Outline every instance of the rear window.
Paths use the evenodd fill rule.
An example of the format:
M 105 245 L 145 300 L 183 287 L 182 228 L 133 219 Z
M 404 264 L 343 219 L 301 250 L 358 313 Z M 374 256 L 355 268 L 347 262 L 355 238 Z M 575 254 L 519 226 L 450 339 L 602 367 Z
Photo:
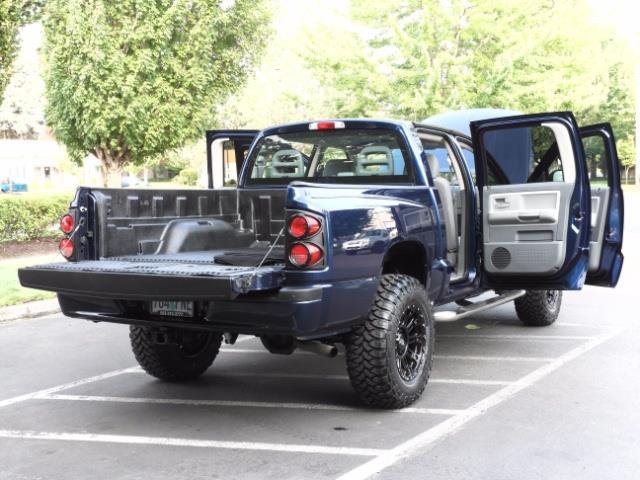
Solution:
M 250 174 L 246 184 L 281 184 L 300 179 L 313 182 L 342 183 L 410 183 L 413 179 L 407 152 L 401 137 L 396 131 L 385 129 L 340 129 L 334 130 L 305 131 L 266 136 L 262 138 L 254 150 L 250 159 Z

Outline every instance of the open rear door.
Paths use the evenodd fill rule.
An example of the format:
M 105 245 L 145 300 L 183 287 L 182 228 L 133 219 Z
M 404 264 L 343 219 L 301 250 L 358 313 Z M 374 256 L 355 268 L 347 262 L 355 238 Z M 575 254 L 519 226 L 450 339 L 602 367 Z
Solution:
M 585 281 L 588 263 L 590 208 L 589 184 L 579 130 L 571 112 L 562 112 L 508 117 L 472 122 L 471 129 L 474 144 L 477 182 L 480 193 L 481 223 L 479 227 L 483 269 L 482 284 L 486 287 L 496 289 L 580 289 Z
M 242 165 L 246 159 L 247 154 L 252 143 L 259 132 L 258 130 L 212 130 L 206 132 L 207 148 L 208 188 L 219 188 L 225 186 L 233 186 L 237 184 Z
M 584 148 L 591 193 L 591 209 L 589 266 L 586 283 L 593 285 L 615 287 L 619 278 L 623 261 L 623 256 L 621 252 L 623 232 L 623 195 L 620 179 L 619 165 L 614 136 L 610 124 L 606 123 L 584 127 L 580 130 Z

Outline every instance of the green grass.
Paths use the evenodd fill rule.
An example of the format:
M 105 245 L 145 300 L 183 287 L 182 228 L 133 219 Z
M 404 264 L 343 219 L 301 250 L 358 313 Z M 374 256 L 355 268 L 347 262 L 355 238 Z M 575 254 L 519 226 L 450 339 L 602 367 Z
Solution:
M 2 307 L 19 304 L 26 302 L 45 299 L 54 298 L 55 294 L 43 291 L 24 288 L 20 285 L 17 274 L 17 269 L 33 263 L 33 261 L 25 260 L 17 261 L 4 261 L 0 262 L 0 307 Z

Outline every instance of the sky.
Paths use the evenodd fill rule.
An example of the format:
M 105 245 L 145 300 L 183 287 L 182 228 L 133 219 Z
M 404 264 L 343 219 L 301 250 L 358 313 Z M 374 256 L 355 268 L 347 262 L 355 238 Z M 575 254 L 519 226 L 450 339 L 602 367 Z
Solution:
M 636 0 L 589 0 L 593 10 L 594 17 L 601 20 L 609 23 L 617 27 L 620 33 L 630 38 L 639 48 L 640 36 L 640 3 Z

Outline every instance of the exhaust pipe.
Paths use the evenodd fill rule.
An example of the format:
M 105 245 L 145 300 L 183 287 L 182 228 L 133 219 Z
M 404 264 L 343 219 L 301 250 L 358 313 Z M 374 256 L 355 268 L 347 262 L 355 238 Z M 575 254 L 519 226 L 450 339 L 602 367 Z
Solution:
M 334 345 L 328 345 L 320 342 L 314 341 L 307 341 L 303 342 L 298 342 L 296 347 L 302 350 L 332 358 L 336 357 L 338 353 L 338 348 Z

